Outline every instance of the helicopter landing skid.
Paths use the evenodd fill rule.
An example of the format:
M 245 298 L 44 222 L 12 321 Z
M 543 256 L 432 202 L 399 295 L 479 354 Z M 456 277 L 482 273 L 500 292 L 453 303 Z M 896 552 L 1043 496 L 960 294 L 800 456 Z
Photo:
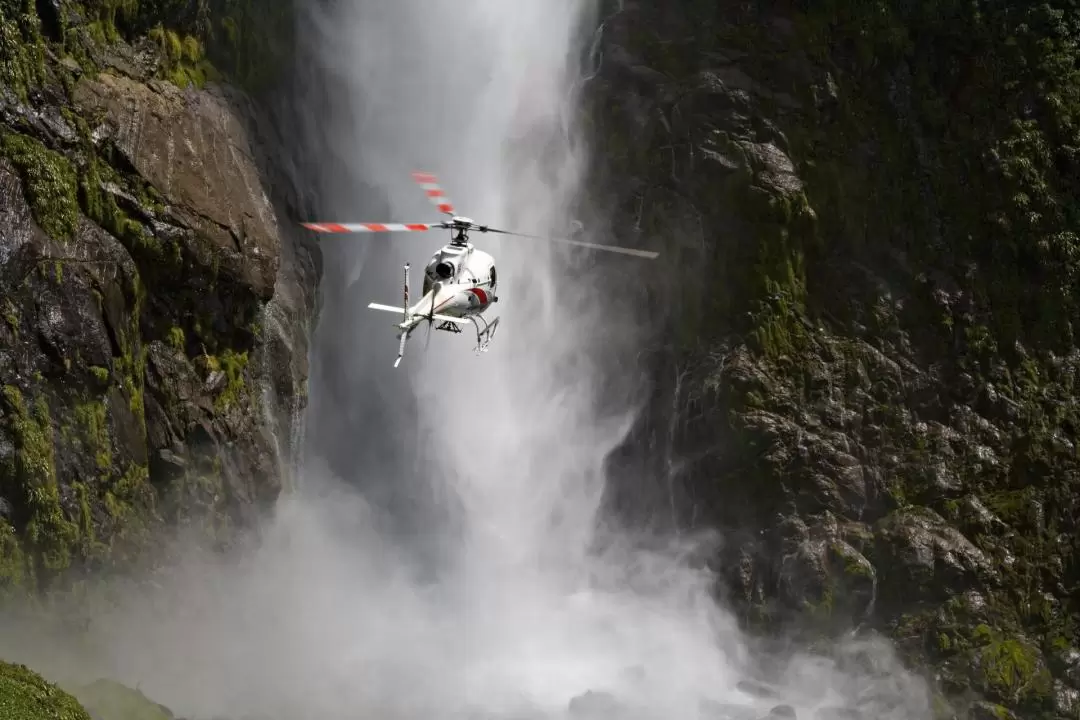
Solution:
M 462 319 L 467 319 L 472 322 L 477 333 L 477 344 L 473 351 L 478 354 L 487 351 L 494 336 L 498 326 L 500 318 L 495 318 L 492 322 L 488 323 L 482 316 L 470 316 Z M 436 326 L 436 330 L 446 331 L 456 334 L 462 333 L 462 329 L 458 324 L 448 321 Z M 484 323 L 481 329 L 480 323 Z
M 495 334 L 500 318 L 496 317 L 490 324 L 481 316 L 470 316 L 470 319 L 477 331 L 477 345 L 474 349 L 475 353 L 487 352 L 491 342 Z M 478 320 L 484 324 L 484 328 L 481 330 Z

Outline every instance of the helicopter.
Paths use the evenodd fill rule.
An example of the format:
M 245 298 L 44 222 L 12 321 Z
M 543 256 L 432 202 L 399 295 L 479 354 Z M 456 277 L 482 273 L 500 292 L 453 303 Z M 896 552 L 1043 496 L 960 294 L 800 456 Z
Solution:
M 362 223 L 302 222 L 302 226 L 314 232 L 332 234 L 380 232 L 419 232 L 437 229 L 449 229 L 451 240 L 432 256 L 424 269 L 423 295 L 415 305 L 410 306 L 410 263 L 404 263 L 403 304 L 398 306 L 369 302 L 368 309 L 401 313 L 401 322 L 397 323 L 399 347 L 394 367 L 398 367 L 403 359 L 406 343 L 414 330 L 424 321 L 428 322 L 429 336 L 432 324 L 438 322 L 436 329 L 460 334 L 466 322 L 471 322 L 477 334 L 476 354 L 487 351 L 498 327 L 499 316 L 489 322 L 483 313 L 499 300 L 496 294 L 498 278 L 493 256 L 477 248 L 469 240 L 469 232 L 491 233 L 551 241 L 650 259 L 658 257 L 656 252 L 592 243 L 571 239 L 540 236 L 508 231 L 478 224 L 469 218 L 455 215 L 453 204 L 442 190 L 434 173 L 416 171 L 412 176 L 440 212 L 449 216 L 449 220 L 432 223 Z

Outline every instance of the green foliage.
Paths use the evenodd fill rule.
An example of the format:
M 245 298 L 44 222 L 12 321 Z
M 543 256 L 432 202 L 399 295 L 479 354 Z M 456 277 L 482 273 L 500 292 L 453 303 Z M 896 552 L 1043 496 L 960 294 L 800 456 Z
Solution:
M 1071 0 L 1016 6 L 984 0 L 950 0 L 940 3 L 906 3 L 895 0 L 827 0 L 804 13 L 802 27 L 812 53 L 840 66 L 846 130 L 832 129 L 831 136 L 884 139 L 891 169 L 862 190 L 864 197 L 906 184 L 917 191 L 895 207 L 909 216 L 907 223 L 873 225 L 877 236 L 899 237 L 918 259 L 965 278 L 978 303 L 974 313 L 961 321 L 989 326 L 1006 354 L 1016 341 L 1060 352 L 1073 345 L 1073 320 L 1080 309 L 1080 208 L 1074 200 L 1080 193 L 1080 14 Z M 883 203 L 855 202 L 865 207 L 888 207 Z M 896 183 L 898 177 L 920 178 L 913 183 Z
M 80 557 L 85 561 L 90 561 L 105 556 L 108 548 L 105 544 L 99 542 L 91 508 L 91 490 L 83 483 L 72 483 L 72 488 L 77 494 L 79 505 L 79 511 L 78 526 L 80 535 L 79 542 Z
M 47 681 L 38 674 L 22 665 L 0 662 L 0 720 L 91 720 L 90 716 L 74 697 L 54 684 Z
M 86 4 L 95 11 L 95 36 L 99 42 L 111 42 L 121 36 L 132 39 L 145 34 L 158 44 L 163 62 L 162 76 L 181 87 L 191 84 L 200 88 L 205 82 L 219 79 L 219 69 L 231 81 L 250 91 L 260 92 L 273 83 L 285 67 L 290 58 L 294 18 L 292 0 L 265 2 L 245 0 L 93 0 Z
M 292 1 L 278 0 L 274 2 L 258 2 L 254 0 L 215 0 L 205 16 L 216 18 L 212 24 L 208 19 L 202 36 L 216 65 L 231 79 L 250 92 L 259 93 L 271 86 L 284 70 L 290 60 L 295 22 Z
M 69 160 L 61 154 L 47 148 L 39 140 L 17 133 L 5 133 L 0 140 L 0 147 L 19 172 L 27 199 L 37 224 L 53 238 L 66 241 L 71 239 L 78 224 L 79 214 L 76 173 Z
M 142 341 L 140 327 L 145 291 L 139 274 L 136 270 L 131 280 L 130 297 L 130 312 L 124 324 L 117 328 L 117 341 L 121 354 L 114 359 L 114 371 L 121 387 L 128 400 L 129 407 L 140 427 L 141 434 L 145 437 L 146 428 L 144 396 L 146 361 L 147 350 Z
M 8 385 L 3 388 L 4 405 L 16 447 L 14 462 L 3 470 L 0 486 L 20 492 L 28 512 L 24 530 L 25 539 L 37 569 L 45 574 L 34 573 L 40 579 L 45 579 L 49 573 L 66 569 L 70 565 L 72 548 L 78 539 L 78 527 L 66 517 L 60 505 L 54 457 L 53 426 L 47 403 L 41 395 L 35 400 L 32 414 L 18 388 Z
M 8 0 L 0 4 L 0 86 L 5 86 L 16 92 L 20 99 L 25 100 L 29 89 L 43 82 L 45 75 L 45 56 L 39 21 L 33 0 Z
M 6 519 L 0 518 L 0 597 L 10 594 L 15 590 L 23 587 L 28 571 L 26 560 L 23 550 L 19 543 L 15 529 Z
M 230 408 L 239 400 L 241 395 L 245 390 L 244 372 L 248 363 L 248 355 L 246 351 L 239 353 L 227 347 L 220 356 L 205 356 L 204 360 L 210 371 L 224 371 L 227 380 L 226 385 L 215 401 L 217 408 L 226 409 Z
M 167 337 L 167 341 L 169 345 L 178 351 L 183 351 L 186 346 L 185 334 L 182 328 L 174 326 L 169 329 Z
M 107 558 L 116 565 L 124 565 L 134 561 L 153 547 L 153 529 L 159 518 L 156 508 L 154 491 L 149 482 L 149 469 L 145 466 L 131 463 L 126 470 L 104 493 L 104 506 L 110 518 L 110 532 Z
M 192 35 L 187 35 L 182 38 L 174 31 L 159 24 L 149 32 L 148 37 L 158 44 L 162 61 L 160 75 L 182 88 L 192 85 L 201 89 L 208 80 L 219 80 L 217 71 L 205 57 L 202 42 Z
M 75 409 L 75 415 L 82 431 L 83 441 L 86 452 L 94 457 L 98 470 L 107 471 L 112 465 L 111 444 L 108 432 L 106 407 L 102 401 L 90 401 L 78 405 Z
M 139 0 L 83 0 L 83 4 L 86 9 L 91 20 L 94 35 L 105 42 L 116 42 L 121 36 L 117 26 L 129 24 L 136 19 L 139 8 Z
M 187 310 L 157 325 L 142 316 L 147 293 L 142 285 L 175 273 L 185 239 L 159 240 L 148 231 L 147 218 L 164 210 L 161 196 L 134 171 L 109 140 L 93 142 L 89 126 L 100 118 L 81 117 L 65 99 L 80 74 L 92 77 L 112 51 L 102 46 L 123 41 L 161 50 L 161 76 L 181 86 L 202 84 L 219 77 L 213 66 L 217 61 L 250 90 L 267 86 L 281 69 L 293 20 L 291 0 L 265 4 L 239 0 L 62 0 L 58 3 L 0 0 L 0 93 L 10 104 L 19 99 L 28 106 L 8 116 L 9 128 L 0 129 L 0 154 L 17 172 L 35 222 L 55 240 L 71 241 L 83 214 L 119 240 L 135 260 L 136 273 L 86 236 L 68 253 L 80 259 L 42 263 L 41 271 L 64 283 L 88 281 L 107 321 L 117 357 L 92 367 L 76 355 L 59 359 L 67 388 L 76 388 L 71 399 L 48 390 L 55 380 L 31 371 L 28 386 L 7 385 L 0 396 L 0 425 L 15 447 L 0 460 L 0 495 L 12 503 L 12 517 L 0 520 L 0 592 L 41 590 L 63 570 L 99 570 L 102 563 L 121 563 L 150 544 L 157 499 L 146 464 L 128 462 L 124 448 L 140 439 L 129 437 L 127 409 L 132 411 L 137 432 L 146 433 L 144 330 L 182 350 L 188 343 L 183 327 L 197 333 L 191 323 L 169 329 Z M 226 381 L 216 403 L 221 410 L 244 401 L 247 353 L 220 349 L 230 342 L 204 318 L 203 325 Z M 5 298 L 0 333 L 8 337 L 29 331 L 21 306 Z M 228 513 L 218 466 L 200 489 L 215 515 Z M 76 139 L 61 131 L 57 109 Z
M 111 182 L 121 188 L 129 184 L 106 162 L 100 160 L 94 147 L 88 138 L 84 138 L 84 146 L 87 152 L 87 157 L 78 180 L 78 199 L 87 216 L 123 243 L 127 249 L 133 253 L 145 253 L 155 256 L 160 255 L 160 248 L 141 223 L 131 218 L 119 207 L 113 194 L 103 189 L 104 182 Z M 141 187 L 131 189 L 141 192 Z
M 948 622 L 913 613 L 910 624 L 956 692 L 975 685 L 1007 705 L 1041 712 L 1050 700 L 1046 663 L 1059 643 L 1076 644 L 1076 570 L 1080 555 L 1076 519 L 1080 514 L 1080 462 L 1075 447 L 1080 420 L 1075 393 L 1080 373 L 1075 320 L 1080 316 L 1080 46 L 1080 8 L 1070 0 L 1022 5 L 976 0 L 912 3 L 895 0 L 825 0 L 803 4 L 796 23 L 802 47 L 834 81 L 835 99 L 824 98 L 823 83 L 804 97 L 808 115 L 785 127 L 825 244 L 805 253 L 805 309 L 900 364 L 915 363 L 906 377 L 927 383 L 917 392 L 898 383 L 867 402 L 870 382 L 844 398 L 849 407 L 862 410 L 862 444 L 876 454 L 905 460 L 906 466 L 886 472 L 885 493 L 896 506 L 932 503 L 991 559 L 1003 586 L 980 590 L 989 610 L 948 613 Z M 961 428 L 958 407 L 994 427 L 995 437 L 964 437 L 963 446 L 940 447 L 912 429 L 920 421 L 935 421 Z M 778 329 L 773 310 L 762 346 L 788 350 L 793 344 Z M 927 470 L 937 464 L 947 469 L 963 493 L 928 483 Z M 997 525 L 967 507 L 964 493 L 991 511 Z M 820 345 L 798 355 L 807 363 L 829 357 Z M 992 450 L 993 462 L 981 461 L 975 449 Z M 901 622 L 893 632 L 902 639 L 909 627 Z M 780 295 L 786 307 L 799 308 L 791 296 Z
M 983 674 L 983 686 L 1001 700 L 1013 704 L 1029 704 L 1033 710 L 1046 703 L 1051 692 L 1052 678 L 1042 662 L 1038 649 L 1019 638 L 1008 636 L 999 631 L 984 624 L 976 627 L 973 636 L 975 650 L 972 656 Z

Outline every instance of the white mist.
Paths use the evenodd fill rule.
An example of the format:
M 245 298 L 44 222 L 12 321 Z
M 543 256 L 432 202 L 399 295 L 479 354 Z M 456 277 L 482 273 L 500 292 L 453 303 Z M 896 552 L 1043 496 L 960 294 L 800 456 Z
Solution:
M 489 354 L 473 357 L 474 336 L 435 332 L 427 348 L 423 330 L 413 335 L 400 370 L 392 370 L 393 332 L 369 331 L 364 343 L 385 348 L 383 363 L 362 368 L 377 378 L 406 372 L 419 403 L 419 469 L 436 494 L 460 504 L 459 524 L 444 527 L 445 557 L 438 583 L 415 592 L 432 600 L 428 615 L 400 616 L 405 626 L 385 629 L 389 637 L 409 636 L 426 649 L 423 666 L 398 665 L 397 683 L 419 683 L 411 702 L 426 701 L 446 713 L 564 712 L 570 699 L 590 689 L 611 692 L 650 717 L 697 717 L 708 702 L 740 706 L 753 717 L 784 701 L 802 713 L 844 702 L 832 689 L 853 678 L 832 677 L 830 668 L 798 662 L 788 695 L 771 700 L 751 699 L 735 686 L 751 672 L 748 653 L 732 619 L 709 600 L 710 579 L 669 556 L 626 549 L 596 558 L 588 552 L 595 534 L 604 458 L 626 432 L 635 409 L 632 404 L 601 416 L 598 389 L 605 374 L 633 371 L 616 356 L 632 349 L 634 317 L 606 299 L 600 284 L 571 284 L 558 272 L 566 253 L 537 241 L 472 234 L 473 243 L 495 255 L 500 275 L 499 302 L 488 314 L 503 319 Z M 434 172 L 460 214 L 496 227 L 541 234 L 564 233 L 587 159 L 570 120 L 579 44 L 596 22 L 593 4 L 582 0 L 401 0 L 348 4 L 324 25 L 325 59 L 353 82 L 362 118 L 356 129 L 364 178 L 386 192 L 392 216 L 341 219 L 420 223 L 436 215 L 408 175 L 413 169 Z M 446 238 L 355 240 L 394 243 L 397 261 L 405 251 L 417 270 Z M 598 334 L 614 325 L 619 347 L 598 347 Z M 378 271 L 395 278 L 400 269 L 382 256 Z M 358 611 L 378 614 L 386 609 L 366 601 Z M 390 303 L 397 297 L 371 295 L 362 300 Z M 878 705 L 879 717 L 917 717 L 891 714 Z
M 86 644 L 60 661 L 40 640 L 22 655 L 49 665 L 55 674 L 109 675 L 140 688 L 185 717 L 345 720 L 560 717 L 571 699 L 591 689 L 610 692 L 631 709 L 615 716 L 683 720 L 763 717 L 774 704 L 789 703 L 803 720 L 819 709 L 874 697 L 871 716 L 885 720 L 925 718 L 921 689 L 884 656 L 866 651 L 850 676 L 825 663 L 791 658 L 774 699 L 753 698 L 736 687 L 755 667 L 732 618 L 709 599 L 710 579 L 669 553 L 646 553 L 621 542 L 599 557 L 589 553 L 603 481 L 602 461 L 627 430 L 634 406 L 601 412 L 597 388 L 605 376 L 633 370 L 617 356 L 632 354 L 634 318 L 605 302 L 602 287 L 566 283 L 558 269 L 569 253 L 533 240 L 474 234 L 473 241 L 496 257 L 502 324 L 489 353 L 473 357 L 474 335 L 435 333 L 425 351 L 424 329 L 414 335 L 400 369 L 391 368 L 396 348 L 392 324 L 365 304 L 398 302 L 402 261 L 412 262 L 417 283 L 424 262 L 448 237 L 436 235 L 359 236 L 323 241 L 327 294 L 339 305 L 324 308 L 316 351 L 336 344 L 346 362 L 336 378 L 312 377 L 311 438 L 336 435 L 330 451 L 308 457 L 299 494 L 286 498 L 255 554 L 219 560 L 180 546 L 184 562 L 179 570 L 148 587 L 118 588 L 108 609 L 82 608 L 92 619 Z M 354 0 L 307 8 L 300 32 L 338 92 L 312 117 L 301 141 L 342 170 L 323 201 L 339 214 L 315 220 L 423 222 L 438 216 L 409 176 L 414 169 L 436 172 L 459 213 L 493 226 L 537 234 L 564 232 L 585 161 L 581 143 L 565 141 L 578 46 L 597 20 L 586 0 Z M 379 189 L 381 201 L 371 200 L 358 178 Z M 611 255 L 611 263 L 650 263 Z M 382 203 L 385 217 L 367 213 Z

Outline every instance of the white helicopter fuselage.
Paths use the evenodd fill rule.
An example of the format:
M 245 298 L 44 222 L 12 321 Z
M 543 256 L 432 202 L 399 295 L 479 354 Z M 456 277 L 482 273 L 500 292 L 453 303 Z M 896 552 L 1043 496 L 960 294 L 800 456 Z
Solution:
M 493 256 L 476 248 L 470 243 L 461 244 L 449 243 L 432 256 L 424 271 L 423 295 L 417 303 L 410 308 L 410 314 L 420 320 L 425 319 L 432 314 L 461 318 L 482 313 L 496 301 L 497 275 Z
M 398 307 L 377 303 L 368 303 L 371 309 L 399 313 L 401 319 L 396 325 L 399 331 L 399 350 L 395 368 L 403 357 L 406 341 L 417 326 L 426 321 L 436 325 L 436 329 L 459 333 L 463 324 L 471 323 L 477 331 L 477 352 L 486 352 L 500 319 L 489 321 L 483 317 L 484 311 L 497 301 L 497 274 L 493 256 L 476 248 L 464 238 L 459 236 L 445 245 L 431 257 L 424 270 L 423 295 L 415 304 L 410 304 L 409 279 L 409 264 L 404 265 L 403 304 Z
M 484 312 L 497 301 L 497 276 L 493 256 L 475 248 L 468 240 L 469 231 L 549 240 L 580 246 L 652 258 L 658 256 L 656 252 L 610 246 L 566 238 L 547 238 L 478 225 L 468 218 L 455 215 L 453 205 L 439 186 L 434 175 L 428 172 L 413 172 L 413 178 L 424 190 L 429 199 L 441 213 L 452 216 L 450 220 L 435 223 L 309 222 L 301 223 L 307 229 L 321 233 L 419 232 L 440 228 L 450 230 L 452 239 L 431 257 L 425 268 L 422 298 L 411 304 L 409 281 L 410 264 L 406 263 L 403 268 L 403 292 L 400 306 L 372 302 L 367 305 L 370 309 L 397 314 L 399 319 L 393 326 L 397 328 L 399 345 L 395 368 L 401 362 L 409 335 L 426 320 L 429 328 L 459 333 L 464 325 L 473 324 L 477 337 L 476 352 L 486 352 L 501 318 L 486 319 Z

